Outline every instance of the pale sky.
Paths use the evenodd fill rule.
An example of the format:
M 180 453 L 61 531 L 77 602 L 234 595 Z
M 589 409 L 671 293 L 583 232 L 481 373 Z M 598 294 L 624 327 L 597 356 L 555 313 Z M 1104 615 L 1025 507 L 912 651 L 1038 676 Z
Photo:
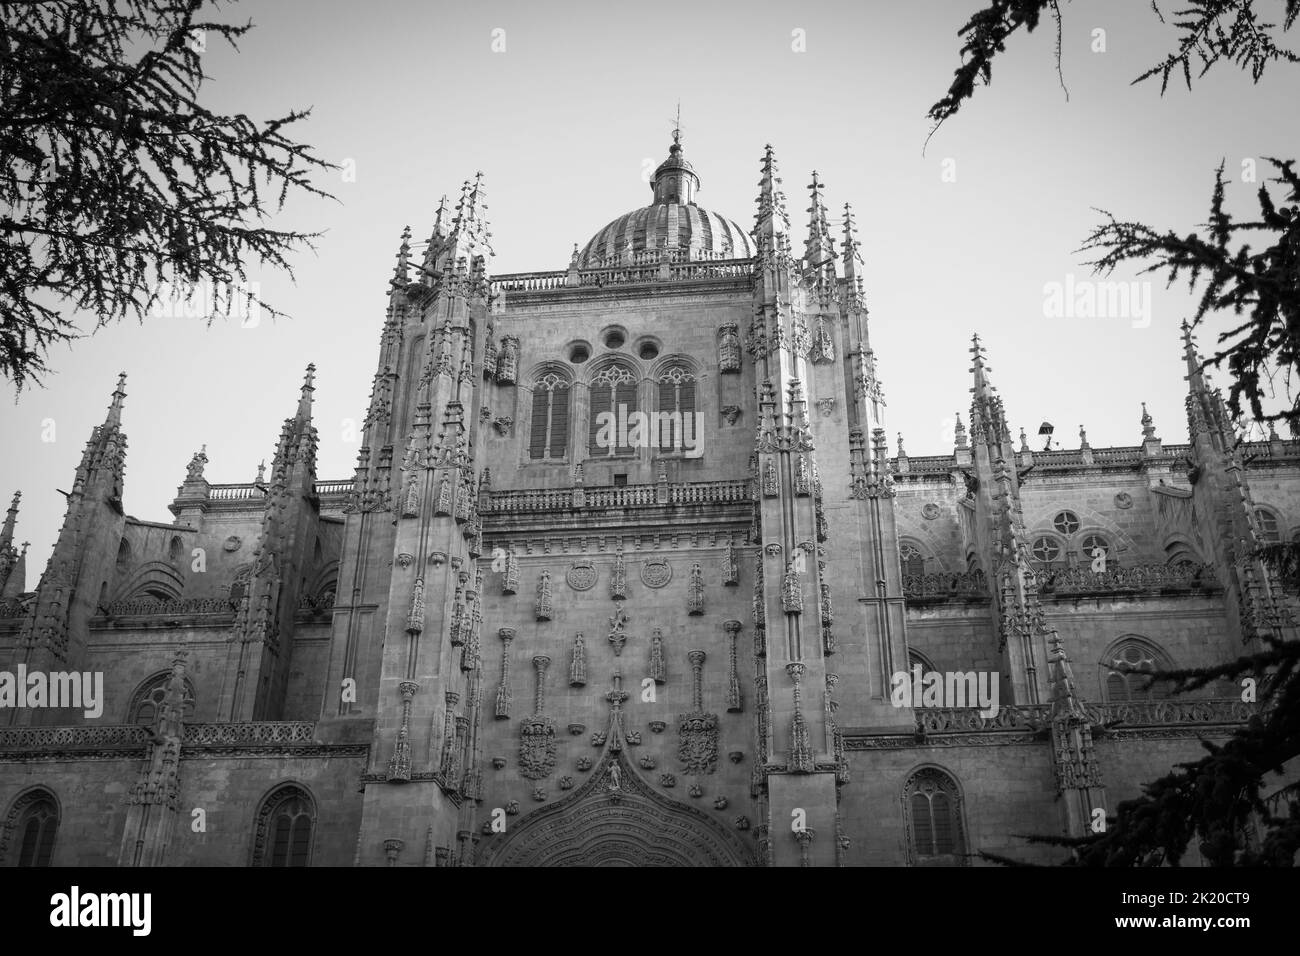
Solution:
M 799 252 L 808 217 L 806 184 L 816 168 L 837 226 L 844 201 L 853 202 L 862 242 L 872 339 L 888 399 L 891 451 L 901 430 L 910 456 L 951 452 L 951 416 L 969 408 L 969 336 L 979 331 L 1012 425 L 1026 427 L 1036 448 L 1038 422 L 1052 421 L 1065 447 L 1077 447 L 1080 423 L 1094 447 L 1139 443 L 1142 400 L 1167 443 L 1187 440 L 1178 327 L 1195 300 L 1151 276 L 1149 316 L 1097 318 L 1046 315 L 1045 285 L 1090 279 L 1079 245 L 1098 219 L 1093 206 L 1185 234 L 1205 220 L 1216 164 L 1227 162 L 1230 209 L 1249 215 L 1258 184 L 1241 182 L 1243 160 L 1300 156 L 1295 119 L 1300 66 L 1273 66 L 1259 85 L 1228 64 L 1186 89 L 1129 82 L 1174 45 L 1175 32 L 1135 0 L 1089 0 L 1066 4 L 1063 64 L 1069 99 L 1057 83 L 1052 25 L 1016 39 L 994 65 L 993 82 L 937 133 L 923 157 L 927 108 L 946 91 L 961 45 L 956 33 L 978 0 L 815 2 L 476 4 L 262 0 L 225 7 L 224 17 L 255 21 L 239 53 L 209 45 L 207 101 L 216 109 L 267 119 L 299 106 L 314 109 L 294 134 L 332 161 L 352 164 L 355 182 L 335 174 L 320 180 L 340 201 L 299 201 L 276 224 L 324 230 L 316 251 L 295 256 L 296 285 L 276 274 L 257 274 L 264 297 L 293 318 L 244 328 L 169 317 L 107 329 L 49 356 L 55 375 L 0 408 L 0 497 L 24 491 L 17 539 L 31 541 L 27 587 L 34 587 L 52 546 L 82 447 L 107 406 L 119 370 L 128 372 L 125 508 L 139 519 L 163 521 L 191 454 L 206 442 L 212 482 L 250 481 L 294 408 L 304 366 L 315 362 L 320 479 L 350 479 L 358 446 L 344 432 L 364 416 L 398 235 L 405 224 L 424 239 L 439 197 L 482 169 L 488 190 L 497 273 L 563 269 L 571 251 L 616 217 L 651 201 L 643 170 L 665 158 L 676 104 L 681 101 L 685 153 L 701 176 L 700 205 L 750 226 L 763 145 L 776 148 Z

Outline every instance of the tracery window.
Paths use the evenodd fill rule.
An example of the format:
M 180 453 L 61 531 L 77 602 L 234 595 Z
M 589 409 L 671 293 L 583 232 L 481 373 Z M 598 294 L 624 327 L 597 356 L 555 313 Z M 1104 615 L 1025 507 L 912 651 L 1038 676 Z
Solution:
M 1120 640 L 1109 649 L 1102 659 L 1105 694 L 1109 702 L 1122 702 L 1163 699 L 1169 696 L 1169 686 L 1158 683 L 1146 688 L 1147 679 L 1144 675 L 1169 668 L 1169 661 L 1159 650 L 1144 640 L 1128 637 Z
M 951 776 L 938 768 L 924 767 L 912 774 L 903 788 L 904 815 L 907 826 L 908 861 L 911 865 L 928 866 L 961 866 L 967 863 L 960 788 Z
M 922 554 L 914 545 L 904 544 L 899 550 L 902 577 L 919 576 L 924 573 L 924 559 Z
M 658 384 L 658 411 L 660 416 L 657 421 L 657 447 L 663 451 L 679 451 L 686 447 L 697 447 L 701 437 L 696 432 L 696 392 L 697 380 L 690 370 L 679 365 L 672 365 L 661 374 Z
M 568 379 L 553 371 L 542 376 L 535 382 L 532 395 L 532 408 L 530 428 L 529 451 L 531 459 L 563 459 L 567 456 L 571 401 L 571 388 Z
M 41 787 L 18 796 L 3 823 L 3 841 L 0 845 L 5 857 L 13 860 L 13 865 L 21 867 L 50 867 L 59 821 L 58 803 L 50 792 Z
M 155 723 L 159 711 L 166 696 L 167 686 L 171 678 L 171 671 L 166 671 L 152 676 L 144 681 L 133 696 L 128 719 L 128 723 L 151 726 Z M 194 686 L 187 676 L 184 680 L 183 720 L 187 722 L 192 719 L 196 703 Z
M 307 867 L 310 861 L 315 817 L 315 804 L 310 794 L 299 785 L 287 784 L 276 789 L 265 798 L 258 813 L 254 838 L 253 865 L 275 867 Z
M 637 378 L 624 366 L 615 364 L 604 367 L 592 377 L 590 388 L 589 453 L 592 457 L 631 454 L 636 450 L 629 441 L 631 415 L 637 410 Z
M 1109 566 L 1114 563 L 1114 555 L 1108 541 L 1104 536 L 1096 534 L 1089 534 L 1084 537 L 1081 545 L 1082 557 L 1085 562 L 1091 562 L 1095 557 L 1094 552 L 1100 548 Z

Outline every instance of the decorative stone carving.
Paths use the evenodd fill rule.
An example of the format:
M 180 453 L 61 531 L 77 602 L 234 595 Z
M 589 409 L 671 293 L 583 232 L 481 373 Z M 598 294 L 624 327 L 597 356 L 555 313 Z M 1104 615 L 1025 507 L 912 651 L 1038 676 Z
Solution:
M 509 435 L 514 422 L 512 417 L 508 416 L 502 416 L 495 419 L 492 424 L 499 435 L 504 437 Z
M 742 712 L 743 708 L 742 696 L 738 674 L 737 649 L 737 640 L 742 626 L 740 621 L 731 620 L 724 623 L 724 628 L 728 636 L 729 648 L 727 708 L 727 712 Z
M 660 557 L 651 557 L 642 565 L 641 574 L 641 580 L 648 587 L 658 589 L 668 584 L 671 579 L 672 573 L 671 567 L 667 561 Z
M 552 720 L 544 715 L 544 696 L 545 674 L 551 660 L 542 654 L 533 658 L 536 677 L 535 713 L 523 721 L 521 729 L 520 762 L 520 775 L 528 779 L 536 780 L 546 777 L 554 770 L 556 751 L 555 728 Z
M 538 802 L 544 802 L 547 798 L 547 792 L 545 788 L 538 786 L 532 792 L 532 798 Z
M 723 560 L 723 585 L 728 586 L 738 586 L 738 553 L 733 542 L 729 540 Z
M 500 678 L 496 693 L 495 712 L 496 719 L 509 719 L 512 696 L 509 684 L 509 647 L 516 634 L 515 628 L 503 627 L 499 629 L 498 634 L 503 643 Z
M 627 595 L 626 586 L 626 572 L 623 554 L 621 549 L 616 552 L 610 579 L 610 597 L 617 601 L 626 599 Z
M 507 550 L 505 557 L 505 566 L 502 581 L 502 595 L 512 595 L 516 594 L 519 581 L 520 570 L 518 560 L 513 550 Z
M 507 758 L 503 756 L 495 756 L 491 758 L 492 766 L 498 770 L 504 769 L 507 764 Z
M 726 796 L 717 796 L 714 801 L 714 808 L 719 811 L 724 810 L 727 808 L 729 802 Z
M 693 798 L 700 798 L 703 794 L 703 789 L 701 785 L 697 784 L 691 784 L 688 788 L 688 795 Z
M 662 634 L 660 628 L 655 628 L 652 633 L 650 648 L 649 675 L 658 686 L 666 683 L 666 666 Z
M 591 589 L 595 584 L 598 578 L 598 574 L 592 562 L 586 558 L 575 561 L 566 575 L 566 581 L 573 590 L 584 591 Z
M 740 831 L 746 831 L 750 829 L 751 823 L 747 816 L 742 815 L 736 817 L 734 821 L 734 828 Z
M 585 772 L 590 770 L 594 764 L 591 758 L 586 756 L 578 758 L 576 766 L 579 771 Z
M 396 555 L 396 562 L 400 568 L 404 570 L 410 567 L 414 560 L 413 555 L 403 552 Z
M 764 464 L 762 487 L 764 497 L 776 497 L 779 493 L 779 483 L 775 463 L 773 459 L 769 457 Z
M 439 551 L 431 551 L 427 558 L 428 563 L 432 564 L 436 570 L 441 568 L 441 566 L 447 562 L 447 553 Z
M 515 384 L 517 374 L 519 351 L 519 340 L 513 336 L 503 336 L 498 352 L 497 361 L 496 379 L 498 384 Z
M 242 538 L 235 535 L 231 535 L 225 539 L 223 546 L 223 550 L 227 552 L 234 552 L 239 550 L 242 545 Z
M 648 722 L 648 725 L 652 733 L 658 734 L 663 733 L 667 726 L 666 722 L 661 720 L 653 720 Z
M 703 702 L 702 668 L 707 654 L 701 650 L 691 650 L 688 656 L 693 676 L 693 710 L 681 716 L 678 723 L 679 743 L 678 755 L 682 772 L 696 776 L 713 773 L 716 767 L 718 751 L 718 719 L 716 714 L 705 712 Z
M 586 659 L 584 639 L 582 633 L 577 633 L 572 650 L 571 662 L 569 674 L 569 685 L 579 687 L 586 685 Z
M 810 734 L 801 710 L 801 680 L 806 666 L 801 662 L 795 661 L 787 664 L 786 669 L 793 682 L 794 713 L 792 719 L 791 744 L 789 771 L 796 773 L 812 773 L 814 769 L 814 756 L 811 745 Z
M 719 327 L 718 334 L 718 350 L 719 372 L 724 373 L 739 373 L 741 369 L 741 349 L 738 324 L 733 323 L 727 323 Z
M 511 816 L 518 815 L 520 811 L 520 806 L 518 801 L 512 799 L 506 803 L 504 809 L 506 814 Z
M 704 589 L 701 565 L 697 562 L 692 564 L 688 586 L 688 615 L 702 615 L 704 611 Z
M 574 779 L 570 776 L 562 776 L 559 781 L 559 786 L 561 790 L 568 790 L 572 789 L 574 785 Z
M 424 582 L 422 577 L 418 577 L 414 583 L 406 627 L 407 633 L 413 636 L 419 635 L 423 631 L 425 610 L 424 597 Z
M 1114 496 L 1114 500 L 1116 507 L 1126 510 L 1133 506 L 1133 497 L 1127 492 L 1121 491 Z
M 439 489 L 437 498 L 435 504 L 435 516 L 447 516 L 452 513 L 453 505 L 453 490 L 450 481 L 444 477 L 439 483 Z
M 388 765 L 388 781 L 393 782 L 405 782 L 411 779 L 411 760 L 409 740 L 410 717 L 412 700 L 419 687 L 418 683 L 411 681 L 401 681 L 399 685 L 399 691 L 402 697 L 402 719 L 393 754 Z
M 553 613 L 553 596 L 549 570 L 543 569 L 537 586 L 535 606 L 535 615 L 537 621 L 550 621 Z
M 726 405 L 721 408 L 721 414 L 729 426 L 735 426 L 742 414 L 742 408 L 737 405 Z
M 576 722 L 568 724 L 568 732 L 574 736 L 580 736 L 585 733 L 587 728 L 584 723 Z
M 625 735 L 625 739 L 628 744 L 632 746 L 639 746 L 642 741 L 642 734 L 638 731 L 630 731 Z
M 927 520 L 935 520 L 941 515 L 941 509 L 936 503 L 930 502 L 922 506 L 922 517 Z
M 646 770 L 653 770 L 656 765 L 655 757 L 645 754 L 638 758 L 639 765 Z
M 604 747 L 608 738 L 607 732 L 596 732 L 591 735 L 591 743 L 593 747 Z
M 823 417 L 830 417 L 833 413 L 835 406 L 835 398 L 821 398 L 815 403 Z
M 626 628 L 628 618 L 620 605 L 616 605 L 615 614 L 609 618 L 610 624 L 610 630 L 608 640 L 614 651 L 616 657 L 620 656 L 627 639 Z
M 806 497 L 811 494 L 812 483 L 808 460 L 806 455 L 799 455 L 796 460 L 795 491 L 796 496 Z
M 743 761 L 744 757 L 743 751 L 732 751 L 728 753 L 728 757 L 733 764 L 737 764 Z
M 660 785 L 666 788 L 672 788 L 676 786 L 676 776 L 671 773 L 664 773 L 660 775 Z
M 783 610 L 788 614 L 800 614 L 803 609 L 803 596 L 798 574 L 793 560 L 787 565 L 782 584 L 782 602 Z

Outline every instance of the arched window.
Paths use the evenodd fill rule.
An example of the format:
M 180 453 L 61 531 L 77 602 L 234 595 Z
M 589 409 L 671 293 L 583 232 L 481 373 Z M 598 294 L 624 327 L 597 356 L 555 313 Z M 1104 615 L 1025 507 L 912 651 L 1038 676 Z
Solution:
M 0 831 L 0 863 L 7 863 L 12 858 L 12 864 L 21 867 L 50 867 L 59 820 L 59 808 L 53 794 L 42 788 L 36 788 L 20 795 L 14 802 Z
M 923 675 L 936 670 L 931 661 L 923 654 L 917 650 L 910 648 L 908 650 L 908 663 L 909 673 L 913 672 L 919 666 Z
M 658 448 L 662 451 L 680 451 L 688 447 L 697 447 L 701 436 L 697 434 L 695 413 L 697 409 L 696 396 L 697 380 L 689 369 L 681 365 L 671 365 L 660 375 L 658 383 L 656 438 Z
M 295 784 L 287 784 L 274 789 L 263 801 L 257 817 L 254 838 L 252 865 L 274 867 L 306 867 L 310 864 L 315 817 L 315 803 L 309 792 L 304 788 Z
M 589 453 L 592 457 L 631 454 L 635 451 L 629 436 L 632 413 L 639 411 L 637 404 L 637 379 L 625 365 L 607 365 L 593 376 L 590 387 Z
M 1279 543 L 1281 539 L 1278 517 L 1272 512 L 1264 508 L 1257 508 L 1254 513 L 1257 530 L 1257 536 L 1262 543 Z
M 157 718 L 159 710 L 166 696 L 167 686 L 171 678 L 171 670 L 159 672 L 146 679 L 133 695 L 127 722 L 152 727 Z M 187 722 L 192 720 L 196 702 L 194 686 L 187 676 L 184 681 L 183 720 Z
M 924 572 L 924 557 L 918 548 L 910 543 L 904 543 L 900 548 L 900 557 L 901 573 L 904 578 L 916 576 L 921 576 Z
M 530 459 L 564 459 L 567 455 L 569 430 L 571 389 L 569 380 L 555 371 L 550 371 L 536 380 L 533 386 L 529 444 Z
M 956 782 L 949 774 L 935 767 L 923 767 L 909 777 L 903 789 L 904 819 L 907 832 L 908 864 L 920 866 L 959 866 L 967 864 L 961 792 Z
M 1156 671 L 1169 669 L 1170 664 L 1166 655 L 1152 644 L 1134 636 L 1120 639 L 1108 649 L 1101 662 L 1102 677 L 1106 699 L 1110 702 L 1123 702 L 1162 699 L 1169 696 L 1169 685 L 1157 683 L 1147 688 L 1145 675 Z

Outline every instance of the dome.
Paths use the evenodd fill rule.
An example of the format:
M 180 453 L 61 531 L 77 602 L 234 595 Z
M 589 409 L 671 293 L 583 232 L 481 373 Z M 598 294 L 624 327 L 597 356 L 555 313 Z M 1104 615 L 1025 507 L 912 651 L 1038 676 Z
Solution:
M 670 252 L 691 260 L 704 259 L 749 258 L 754 255 L 754 245 L 747 231 L 733 221 L 703 208 L 694 202 L 694 195 L 699 186 L 699 178 L 690 163 L 683 158 L 680 143 L 675 138 L 668 159 L 658 167 L 650 184 L 655 198 L 652 204 L 619 217 L 600 230 L 577 254 L 576 264 L 581 269 L 622 261 L 630 245 L 632 254 L 657 251 L 662 245 Z

